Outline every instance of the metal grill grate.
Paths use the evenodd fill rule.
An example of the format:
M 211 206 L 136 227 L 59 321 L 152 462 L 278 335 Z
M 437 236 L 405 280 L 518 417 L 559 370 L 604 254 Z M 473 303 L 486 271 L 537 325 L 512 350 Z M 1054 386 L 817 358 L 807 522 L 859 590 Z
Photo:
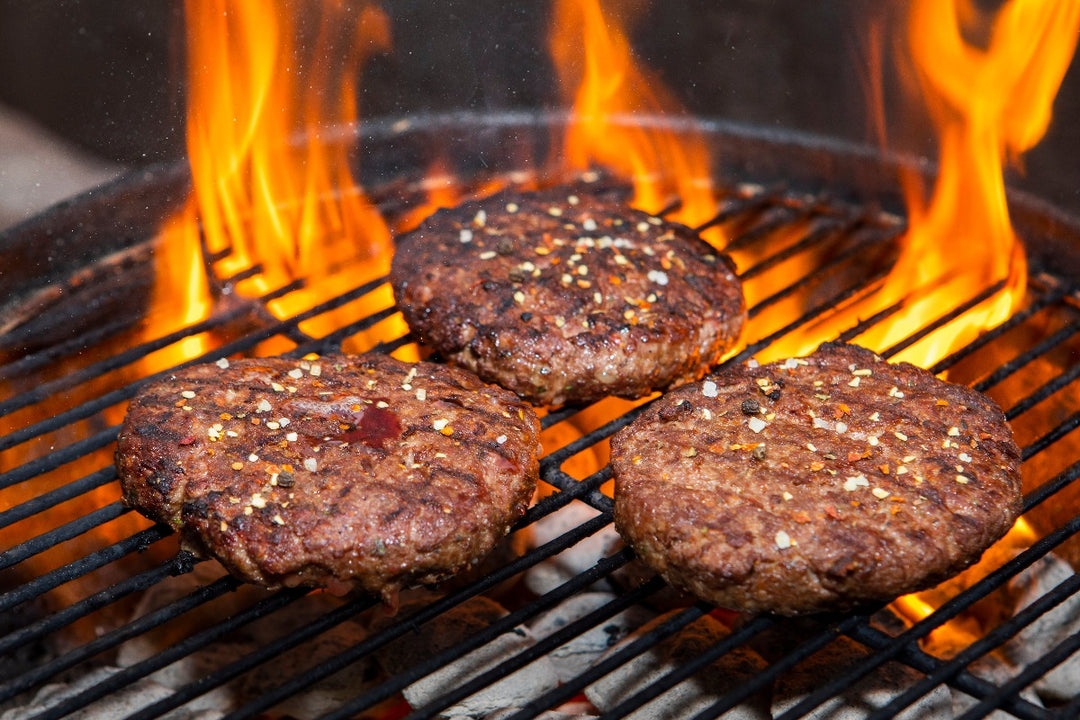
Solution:
M 175 551 L 175 539 L 166 528 L 146 525 L 115 540 L 93 543 L 118 521 L 139 522 L 117 501 L 116 474 L 108 460 L 119 412 L 141 383 L 170 369 L 139 375 L 144 359 L 190 336 L 220 330 L 225 339 L 199 361 L 253 352 L 269 339 L 289 342 L 292 354 L 337 351 L 342 343 L 394 314 L 393 307 L 357 316 L 321 338 L 301 331 L 303 322 L 363 299 L 381 286 L 381 279 L 363 284 L 294 316 L 231 337 L 223 331 L 245 310 L 240 306 L 166 337 L 116 348 L 98 337 L 98 354 L 83 353 L 79 342 L 50 348 L 0 367 L 8 391 L 0 403 L 0 459 L 18 461 L 0 468 L 0 531 L 34 527 L 33 534 L 0 552 L 0 615 L 23 618 L 0 638 L 0 658 L 40 647 L 33 660 L 8 669 L 0 687 L 0 709 L 28 702 L 45 684 L 74 677 L 111 658 L 123 644 L 201 612 L 173 643 L 41 711 L 36 717 L 59 718 L 126 690 L 169 664 L 215 645 L 263 618 L 285 620 L 309 592 L 289 589 L 240 602 L 241 584 L 227 577 L 213 580 L 140 616 L 115 621 L 135 598 L 172 577 L 192 572 L 200 560 Z M 1022 691 L 1080 648 L 1080 634 L 1068 634 L 1042 659 L 1017 669 L 1014 680 L 992 683 L 971 671 L 971 665 L 1080 589 L 1080 575 L 1073 575 L 1020 613 L 999 622 L 950 657 L 939 657 L 920 645 L 932 632 L 965 613 L 1071 537 L 1080 527 L 1080 515 L 1051 529 L 1043 538 L 909 627 L 887 631 L 867 612 L 798 621 L 798 643 L 770 658 L 767 668 L 716 701 L 698 717 L 714 717 L 767 689 L 799 663 L 843 634 L 871 651 L 866 661 L 833 677 L 780 717 L 798 717 L 887 663 L 903 663 L 923 677 L 869 717 L 888 718 L 943 684 L 977 700 L 961 717 L 981 717 L 995 708 L 1028 719 L 1076 716 L 1080 695 L 1056 708 L 1042 707 Z M 704 227 L 723 226 L 752 301 L 748 347 L 729 362 L 741 362 L 864 295 L 884 277 L 903 226 L 899 219 L 865 207 L 746 185 L 723 190 L 720 213 Z M 1024 462 L 1055 456 L 1045 477 L 1030 481 L 1024 510 L 1041 508 L 1080 475 L 1080 454 L 1065 440 L 1080 424 L 1080 413 L 1038 413 L 1045 400 L 1080 391 L 1080 310 L 1072 285 L 1040 268 L 1032 270 L 1025 309 L 933 367 L 996 397 L 1012 422 L 1024 425 Z M 551 488 L 518 525 L 521 530 L 573 502 L 585 502 L 601 514 L 464 585 L 309 667 L 301 667 L 227 712 L 226 718 L 274 717 L 274 707 L 374 653 L 471 597 L 485 593 L 611 525 L 611 500 L 600 490 L 610 476 L 606 468 L 578 478 L 564 467 L 577 454 L 599 447 L 637 414 L 621 405 L 594 415 L 569 407 L 544 416 L 545 429 L 598 417 L 567 445 L 546 454 L 540 476 Z M 634 560 L 631 552 L 622 549 L 547 594 L 521 597 L 507 615 L 466 640 L 339 703 L 323 717 L 346 718 L 384 711 L 404 687 L 616 573 Z M 376 601 L 359 596 L 278 635 L 149 702 L 130 718 L 156 718 L 244 677 L 260 673 L 288 651 L 372 610 Z M 482 675 L 454 688 L 408 717 L 431 717 L 630 607 L 651 604 L 664 585 L 655 579 L 633 588 Z M 578 697 L 592 682 L 714 609 L 701 603 L 691 605 L 571 681 L 531 699 L 513 718 L 530 717 Z M 603 714 L 604 718 L 626 715 L 734 649 L 788 629 L 793 621 L 761 616 L 744 620 L 726 639 Z M 998 290 L 991 287 L 973 298 L 960 298 L 908 338 L 881 353 L 891 358 L 932 333 L 948 332 L 948 323 Z M 896 304 L 866 317 L 837 338 L 851 341 L 900 310 Z M 74 547 L 75 558 L 49 567 L 49 552 Z M 411 342 L 402 336 L 375 347 L 388 352 Z M 73 517 L 59 511 L 72 502 L 87 506 Z M 79 476 L 49 484 L 77 463 Z M 85 623 L 98 626 L 91 638 L 76 630 Z M 786 315 L 777 308 L 796 305 L 805 309 Z M 800 259 L 810 259 L 796 275 L 790 269 Z M 298 284 L 273 294 L 286 297 Z M 243 606 L 221 605 L 232 598 Z

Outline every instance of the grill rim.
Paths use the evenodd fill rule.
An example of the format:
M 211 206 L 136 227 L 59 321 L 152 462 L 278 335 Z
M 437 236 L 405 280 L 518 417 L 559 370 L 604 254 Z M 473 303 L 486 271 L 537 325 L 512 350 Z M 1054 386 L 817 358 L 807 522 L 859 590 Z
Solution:
M 602 482 L 609 478 L 609 474 L 605 474 L 603 470 L 594 476 L 583 480 L 577 480 L 561 472 L 560 467 L 565 458 L 573 455 L 575 451 L 568 451 L 566 447 L 545 457 L 546 466 L 545 479 L 552 478 L 551 484 L 559 489 L 559 493 L 550 497 L 565 498 L 565 502 L 569 502 L 574 499 L 582 499 L 603 512 L 596 518 L 604 520 L 597 523 L 599 528 L 611 520 L 607 514 L 610 510 L 610 498 L 599 493 L 597 489 Z M 1058 480 L 1045 483 L 1039 490 L 1038 494 L 1030 494 L 1025 500 L 1025 508 L 1043 500 L 1076 476 L 1074 473 L 1068 480 L 1061 480 L 1073 469 L 1071 468 L 1058 475 Z M 1035 712 L 1040 709 L 1028 705 L 1024 700 L 1006 698 L 1003 704 L 994 705 L 994 707 L 1003 707 L 1007 709 L 1014 709 L 1022 717 L 1052 717 L 1056 715 Z M 950 676 L 950 684 L 956 681 L 961 689 L 968 689 L 978 692 L 985 692 L 987 688 L 979 685 L 978 679 L 968 675 L 964 669 L 954 676 Z M 885 642 L 882 638 L 875 638 L 866 625 L 856 624 L 849 627 L 850 631 L 844 630 L 843 634 L 856 636 L 872 641 L 871 644 Z M 910 661 L 935 671 L 925 660 L 911 654 L 913 652 L 910 647 L 902 646 L 895 646 L 899 648 L 895 651 L 898 656 L 903 655 Z M 216 349 L 203 358 L 209 360 L 253 347 L 255 343 L 245 346 L 247 337 L 244 342 L 238 344 L 236 350 L 228 351 L 226 346 Z M 302 355 L 308 348 L 321 347 L 335 342 L 326 338 L 309 338 L 308 344 L 297 348 L 293 353 Z M 618 418 L 614 423 L 608 423 L 596 431 L 605 436 L 609 435 L 631 419 L 624 415 Z M 562 412 L 561 416 L 558 412 L 546 417 L 545 422 L 549 425 L 573 414 L 578 409 L 570 409 Z M 258 712 L 249 704 L 229 717 L 250 717 Z M 1075 291 L 1072 287 L 1060 286 L 1052 290 L 1060 299 Z M 1079 518 L 1066 526 L 1070 529 L 1066 534 L 1063 530 L 1058 542 L 1075 533 L 1077 529 L 1076 525 L 1080 522 Z M 782 328 L 781 330 L 756 344 L 762 347 L 768 344 L 787 328 Z M 24 480 L 15 480 L 11 482 L 7 482 L 10 478 L 4 473 L 0 478 L 0 489 L 16 482 L 21 482 Z M 748 349 L 731 360 L 732 362 L 747 358 L 757 350 Z M 130 547 L 137 550 L 139 545 L 146 542 L 143 537 L 136 541 L 131 541 Z M 339 712 L 330 716 L 336 717 L 345 713 L 353 706 L 347 704 L 341 708 Z M 526 518 L 530 522 L 542 511 L 536 511 L 534 506 L 534 510 L 530 510 L 531 515 Z M 281 322 L 286 325 L 295 322 L 294 327 L 301 321 L 296 318 Z M 101 436 L 106 436 L 110 433 L 115 434 L 115 427 L 102 431 Z M 272 335 L 282 331 L 281 327 L 275 324 Z M 377 286 L 382 280 L 377 280 L 370 283 L 371 287 Z M 1043 489 L 1050 485 L 1055 485 L 1055 489 L 1048 489 L 1043 493 Z M 842 620 L 836 627 L 848 627 Z M 584 438 L 577 444 L 583 446 L 591 443 L 584 442 Z M 892 643 L 899 642 L 894 638 L 890 637 L 887 642 Z M 828 633 L 837 632 L 836 628 L 830 628 Z M 853 332 L 864 323 L 860 324 L 848 332 Z M 354 297 L 360 297 L 368 292 L 362 292 Z M 1072 645 L 1067 644 L 1062 646 L 1066 649 Z M 388 343 L 386 347 L 391 347 L 395 343 Z M 364 322 L 369 321 L 370 317 L 365 317 Z M 335 298 L 331 303 L 335 303 L 339 299 Z M 792 325 L 801 324 L 799 320 Z M 144 382 L 150 379 L 146 378 L 139 382 Z M 625 704 L 629 704 L 632 700 L 627 700 Z M 1045 299 L 1040 294 L 1039 299 Z M 952 359 L 953 364 L 958 360 Z M 47 717 L 54 716 L 47 713 Z M 424 709 L 420 709 L 416 712 L 420 712 Z M 963 349 L 970 352 L 968 348 Z M 944 359 L 940 364 L 945 363 Z M 125 545 L 126 549 L 129 545 Z M 935 617 L 939 614 L 935 613 Z M 141 713 L 138 717 L 142 717 Z

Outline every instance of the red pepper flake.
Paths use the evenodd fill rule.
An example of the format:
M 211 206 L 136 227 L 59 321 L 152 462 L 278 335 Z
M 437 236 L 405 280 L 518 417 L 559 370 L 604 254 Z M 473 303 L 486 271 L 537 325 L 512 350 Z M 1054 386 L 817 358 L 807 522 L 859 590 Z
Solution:
M 836 519 L 840 519 L 841 516 L 833 505 L 827 505 L 825 508 L 825 513 L 831 518 Z
M 180 439 L 178 444 L 182 446 L 188 446 L 193 444 L 196 440 L 195 435 L 187 435 Z
M 805 511 L 801 511 L 796 513 L 792 516 L 795 521 L 801 524 L 806 524 L 811 522 L 811 517 Z
M 863 458 L 863 454 L 852 451 L 849 451 L 847 458 L 848 462 L 855 462 Z
M 888 475 L 890 472 L 890 468 L 888 464 L 883 464 L 879 466 L 879 469 L 883 474 Z

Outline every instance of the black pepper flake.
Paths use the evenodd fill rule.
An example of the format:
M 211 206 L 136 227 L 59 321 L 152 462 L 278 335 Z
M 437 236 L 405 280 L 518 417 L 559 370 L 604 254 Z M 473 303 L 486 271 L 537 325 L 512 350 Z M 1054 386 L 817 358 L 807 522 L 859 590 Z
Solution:
M 659 418 L 664 421 L 670 421 L 687 415 L 693 412 L 693 407 L 689 401 L 682 400 L 675 405 L 662 408 L 658 414 Z
M 767 453 L 765 445 L 758 445 L 753 448 L 751 453 L 753 458 L 760 461 L 766 459 Z
M 533 313 L 528 311 L 520 313 L 520 317 L 523 322 L 528 322 L 533 318 Z
M 743 414 L 750 416 L 759 414 L 760 410 L 760 405 L 756 399 L 751 398 L 742 401 L 740 408 Z
M 497 253 L 501 255 L 512 255 L 515 251 L 515 244 L 512 239 L 504 237 L 499 240 L 495 248 Z
M 277 482 L 278 487 L 289 488 L 294 485 L 294 476 L 292 472 L 284 471 L 278 475 Z

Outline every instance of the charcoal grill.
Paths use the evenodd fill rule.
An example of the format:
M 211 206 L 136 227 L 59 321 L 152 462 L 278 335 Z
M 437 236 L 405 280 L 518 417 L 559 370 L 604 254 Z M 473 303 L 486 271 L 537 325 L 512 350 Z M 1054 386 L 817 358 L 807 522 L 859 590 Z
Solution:
M 166 647 L 34 715 L 57 719 L 118 695 L 153 673 L 269 619 L 283 630 L 148 703 L 129 717 L 155 718 L 244 678 L 264 674 L 285 653 L 371 611 L 378 603 L 370 597 L 349 597 L 296 627 L 290 613 L 312 595 L 301 588 L 254 594 L 229 576 L 209 580 L 131 620 L 130 607 L 151 589 L 198 569 L 202 561 L 179 551 L 169 529 L 143 521 L 121 506 L 110 456 L 123 406 L 149 374 L 139 364 L 156 352 L 197 334 L 210 333 L 215 347 L 195 362 L 258 352 L 267 340 L 287 341 L 292 355 L 336 351 L 352 337 L 393 315 L 394 309 L 365 310 L 365 301 L 385 280 L 365 282 L 298 315 L 276 320 L 257 310 L 261 303 L 226 303 L 209 319 L 162 338 L 136 339 L 146 288 L 146 263 L 157 225 L 181 200 L 188 184 L 185 167 L 168 166 L 130 177 L 58 207 L 0 237 L 0 250 L 31 270 L 9 287 L 9 303 L 32 310 L 3 347 L 0 460 L 0 532 L 34 526 L 0 551 L 0 657 L 4 659 L 0 708 L 28 702 L 48 684 L 77 677 L 112 658 L 123 645 L 166 627 L 182 627 Z M 752 301 L 747 347 L 727 362 L 741 362 L 866 293 L 886 273 L 905 225 L 895 193 L 896 169 L 913 161 L 810 136 L 776 134 L 719 122 L 703 124 L 715 153 L 719 213 L 705 225 L 725 228 Z M 698 716 L 712 717 L 769 688 L 801 661 L 844 635 L 871 651 L 866 662 L 822 680 L 817 690 L 780 717 L 799 717 L 886 663 L 906 664 L 922 677 L 870 717 L 888 718 L 943 685 L 976 700 L 961 717 L 974 719 L 997 709 L 1028 720 L 1077 716 L 1080 696 L 1046 708 L 1023 691 L 1080 648 L 1080 634 L 1072 634 L 1006 682 L 991 682 L 972 670 L 971 665 L 1080 590 L 1080 574 L 1074 574 L 1022 612 L 996 623 L 950 657 L 934 654 L 922 642 L 946 623 L 975 609 L 1021 572 L 1067 542 L 1080 528 L 1080 514 L 1052 512 L 1041 539 L 913 624 L 889 627 L 875 620 L 877 608 L 794 621 L 766 616 L 739 619 L 731 636 L 602 715 L 623 717 L 732 650 L 778 634 L 794 639 L 768 658 L 768 667 Z M 1017 428 L 1027 472 L 1025 511 L 1067 505 L 1062 498 L 1080 474 L 1080 448 L 1071 436 L 1080 419 L 1067 399 L 1080 390 L 1080 306 L 1075 284 L 1080 228 L 1070 217 L 1030 196 L 1012 193 L 1010 201 L 1017 230 L 1027 240 L 1031 265 L 1026 304 L 1016 315 L 930 368 L 994 396 Z M 454 114 L 375 122 L 341 130 L 340 142 L 358 143 L 361 179 L 385 214 L 400 214 L 422 199 L 417 183 L 426 158 L 436 151 L 450 158 L 466 195 L 496 173 L 540 176 L 552 134 L 566 119 L 542 114 Z M 610 477 L 606 467 L 580 478 L 566 469 L 574 456 L 598 448 L 637 413 L 621 404 L 542 460 L 541 477 L 551 489 L 517 525 L 520 531 L 574 501 L 589 504 L 600 515 L 454 588 L 328 657 L 274 673 L 277 680 L 226 712 L 229 718 L 276 717 L 278 704 L 348 668 L 467 599 L 513 582 L 524 571 L 610 526 L 611 501 L 601 488 Z M 623 548 L 544 596 L 520 596 L 507 615 L 453 648 L 338 702 L 323 717 L 402 716 L 398 692 L 413 682 L 633 563 L 633 553 Z M 666 587 L 655 578 L 618 595 L 616 599 L 409 716 L 430 717 L 633 605 L 653 603 Z M 595 680 L 714 608 L 693 603 L 616 655 L 525 705 L 513 718 L 531 717 L 575 698 Z M 84 265 L 97 265 L 119 254 L 125 262 L 95 273 L 90 287 L 73 279 L 90 271 L 56 266 L 48 281 L 72 289 L 55 298 L 32 284 L 33 271 L 52 243 Z M 890 358 L 935 332 L 998 290 L 990 288 L 973 297 L 960 297 L 904 340 L 881 353 Z M 316 338 L 300 329 L 307 320 L 345 306 L 361 309 L 330 333 Z M 900 310 L 899 303 L 864 319 L 831 339 L 852 340 Z M 567 407 L 544 416 L 544 428 L 581 423 L 588 411 Z M 71 554 L 42 572 L 25 569 L 62 548 Z M 372 349 L 389 353 L 413 341 L 405 336 L 386 339 Z M 785 316 L 774 309 L 797 301 L 803 309 Z M 64 470 L 79 460 L 87 462 L 73 479 Z M 272 292 L 281 297 L 302 287 L 302 281 Z M 94 541 L 114 525 L 121 536 Z M 74 518 L 60 510 L 82 502 Z

